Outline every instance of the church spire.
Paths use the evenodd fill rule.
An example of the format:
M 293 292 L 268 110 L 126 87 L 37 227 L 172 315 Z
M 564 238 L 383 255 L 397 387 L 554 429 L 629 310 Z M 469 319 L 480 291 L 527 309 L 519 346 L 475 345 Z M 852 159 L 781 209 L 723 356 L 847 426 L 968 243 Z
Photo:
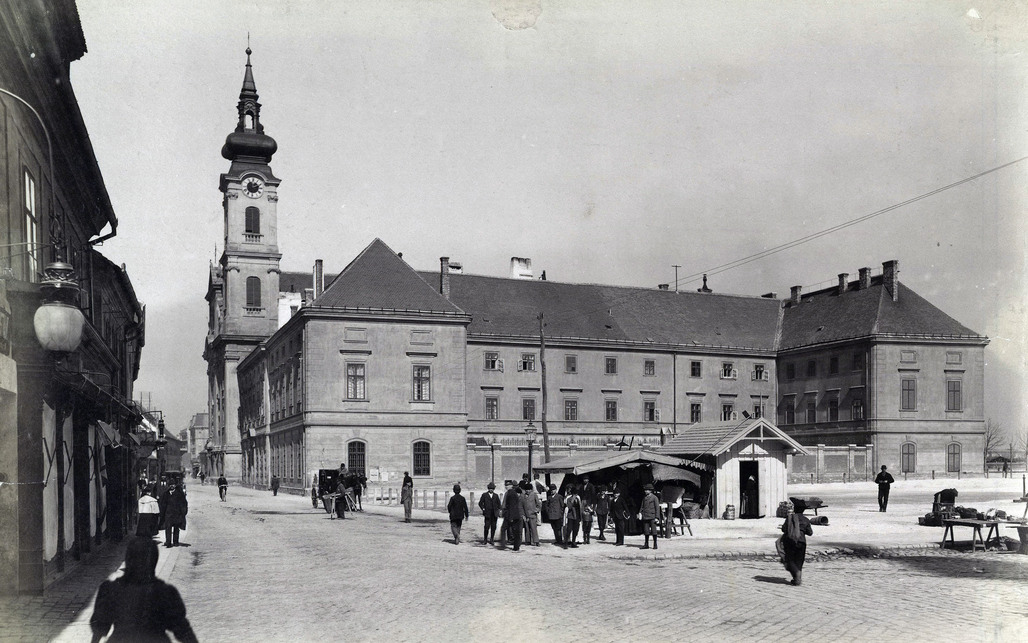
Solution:
M 271 137 L 264 135 L 264 128 L 260 121 L 260 103 L 254 80 L 251 61 L 252 50 L 248 45 L 245 51 L 247 57 L 243 82 L 237 105 L 238 121 L 234 132 L 229 135 L 222 150 L 223 157 L 233 161 L 241 157 L 249 157 L 263 160 L 267 164 L 277 149 L 277 144 Z

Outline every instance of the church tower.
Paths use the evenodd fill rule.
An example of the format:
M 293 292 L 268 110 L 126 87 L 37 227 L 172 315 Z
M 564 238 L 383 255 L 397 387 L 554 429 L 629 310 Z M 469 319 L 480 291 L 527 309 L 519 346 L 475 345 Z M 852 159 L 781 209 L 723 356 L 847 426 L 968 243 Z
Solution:
M 276 141 L 264 133 L 250 59 L 252 51 L 248 46 L 244 79 L 237 106 L 238 120 L 234 131 L 229 134 L 222 149 L 222 156 L 230 162 L 229 170 L 220 176 L 224 221 L 224 250 L 217 266 L 212 265 L 207 298 L 210 314 L 204 357 L 208 364 L 210 435 L 207 471 L 209 475 L 223 474 L 230 479 L 239 479 L 242 465 L 238 419 L 239 397 L 236 369 L 238 362 L 278 329 L 279 255 L 277 239 L 277 192 L 280 181 L 273 173 L 269 164 L 277 148 Z

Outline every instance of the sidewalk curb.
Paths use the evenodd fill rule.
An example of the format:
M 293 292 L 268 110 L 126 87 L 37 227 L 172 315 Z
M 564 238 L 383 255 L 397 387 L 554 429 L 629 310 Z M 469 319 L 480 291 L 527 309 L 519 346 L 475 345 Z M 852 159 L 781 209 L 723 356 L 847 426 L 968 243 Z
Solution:
M 807 554 L 808 558 L 826 557 L 847 558 L 886 558 L 907 556 L 916 551 L 939 553 L 946 552 L 956 554 L 963 553 L 955 550 L 944 550 L 937 544 L 922 544 L 918 545 L 900 545 L 884 547 L 867 546 L 863 547 L 808 550 Z M 760 560 L 779 561 L 778 557 L 775 553 L 767 551 L 730 551 L 726 552 L 670 554 L 623 554 L 609 555 L 608 559 L 624 561 L 696 560 L 720 559 L 725 560 Z

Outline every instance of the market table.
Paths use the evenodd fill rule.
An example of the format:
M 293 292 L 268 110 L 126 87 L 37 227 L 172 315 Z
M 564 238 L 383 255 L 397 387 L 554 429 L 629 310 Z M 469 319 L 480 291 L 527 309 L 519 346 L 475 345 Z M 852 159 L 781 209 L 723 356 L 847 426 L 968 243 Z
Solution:
M 954 543 L 953 528 L 957 526 L 972 527 L 972 552 L 975 550 L 980 542 L 983 549 L 986 549 L 988 541 L 994 538 L 999 540 L 998 528 L 999 520 L 984 520 L 952 518 L 943 519 L 943 523 L 945 527 L 944 535 L 940 547 L 946 549 L 946 540 L 948 535 L 951 547 Z M 982 527 L 988 527 L 987 535 L 983 540 L 982 536 Z

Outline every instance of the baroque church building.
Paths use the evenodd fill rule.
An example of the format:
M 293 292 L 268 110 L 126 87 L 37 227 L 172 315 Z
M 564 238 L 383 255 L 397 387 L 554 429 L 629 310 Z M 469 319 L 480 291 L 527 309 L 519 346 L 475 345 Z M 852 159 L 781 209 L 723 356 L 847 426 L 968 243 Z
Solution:
M 422 487 L 513 478 L 544 459 L 542 444 L 527 445 L 526 431 L 546 427 L 552 459 L 584 450 L 657 449 L 672 437 L 759 420 L 774 424 L 804 446 L 859 447 L 859 475 L 865 476 L 882 463 L 913 476 L 983 469 L 985 337 L 968 329 L 899 282 L 898 262 L 885 262 L 880 273 L 862 267 L 856 280 L 840 274 L 838 286 L 805 294 L 795 286 L 789 299 L 674 290 L 563 283 L 534 278 L 513 258 L 510 279 L 469 274 L 443 256 L 438 271 L 416 271 L 382 241 L 376 238 L 337 275 L 325 275 L 320 259 L 311 273 L 280 273 L 276 231 L 277 180 L 269 165 L 276 143 L 262 132 L 249 51 L 236 128 L 222 150 L 231 167 L 221 178 L 225 218 L 225 251 L 209 279 L 210 328 L 204 353 L 208 363 L 211 456 L 216 470 L 261 488 L 276 474 L 285 490 L 305 493 L 318 469 L 345 466 L 363 472 L 372 483 L 394 484 L 408 471 Z

